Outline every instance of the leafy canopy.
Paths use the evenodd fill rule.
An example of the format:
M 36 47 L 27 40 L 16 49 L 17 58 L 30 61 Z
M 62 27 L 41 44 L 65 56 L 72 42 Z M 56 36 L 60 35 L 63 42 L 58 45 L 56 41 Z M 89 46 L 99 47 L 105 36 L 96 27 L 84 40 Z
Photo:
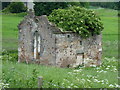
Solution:
M 92 35 L 96 35 L 100 34 L 103 29 L 103 24 L 102 24 L 100 19 L 93 11 L 85 9 L 86 8 L 82 8 L 78 6 L 75 6 L 71 7 L 67 9 L 63 9 L 53 10 L 53 11 L 48 17 L 49 21 L 53 22 L 54 23 L 59 27 L 62 28 L 62 31 L 72 31 L 78 33 L 80 36 L 85 38 L 90 36 Z
M 89 5 L 89 3 L 87 2 L 34 2 L 35 5 L 34 6 L 35 15 L 39 16 L 44 15 L 49 15 L 52 11 L 52 10 L 60 8 L 61 9 L 62 9 L 72 6 L 77 6 L 88 7 Z
M 11 2 L 13 3 L 9 3 L 11 4 L 7 6 L 3 11 L 4 12 L 17 13 L 26 12 L 27 11 L 27 7 L 24 7 L 26 6 L 22 3 L 24 2 Z

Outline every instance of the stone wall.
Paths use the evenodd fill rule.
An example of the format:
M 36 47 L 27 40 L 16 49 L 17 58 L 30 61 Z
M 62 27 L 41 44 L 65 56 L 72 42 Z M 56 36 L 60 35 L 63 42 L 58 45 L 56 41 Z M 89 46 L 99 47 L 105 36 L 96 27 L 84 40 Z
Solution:
M 62 67 L 75 67 L 81 65 L 89 66 L 92 65 L 100 65 L 101 55 L 102 55 L 101 50 L 102 50 L 101 45 L 101 35 L 93 36 L 91 36 L 91 37 L 87 39 L 83 39 L 78 35 L 74 33 L 67 33 L 65 34 L 56 34 L 56 62 L 57 66 Z
M 30 12 L 19 25 L 19 46 L 18 50 L 19 54 L 18 60 L 19 62 L 23 62 L 32 63 L 30 62 L 47 65 L 52 65 L 60 67 L 76 67 L 80 65 L 86 66 L 95 65 L 101 65 L 102 45 L 101 43 L 102 35 L 96 35 L 92 36 L 89 38 L 85 39 L 81 38 L 78 34 L 71 32 L 61 32 L 60 29 L 53 24 L 49 22 L 46 16 L 35 16 L 33 15 L 35 14 Z
M 47 16 L 36 17 L 33 15 L 30 15 L 26 16 L 24 20 L 19 24 L 19 50 L 18 48 L 19 54 L 19 60 L 18 60 L 19 62 L 26 61 L 27 63 L 33 61 L 34 63 L 34 61 L 41 64 L 51 65 L 55 65 L 55 37 L 53 33 L 52 35 L 52 30 L 54 30 L 54 27 L 50 26 L 48 21 L 46 17 Z M 38 35 L 39 33 L 40 39 L 40 45 L 39 49 L 40 47 L 39 57 L 35 59 L 34 56 L 34 54 L 38 55 L 36 54 L 38 53 L 34 53 L 34 34 L 37 30 Z

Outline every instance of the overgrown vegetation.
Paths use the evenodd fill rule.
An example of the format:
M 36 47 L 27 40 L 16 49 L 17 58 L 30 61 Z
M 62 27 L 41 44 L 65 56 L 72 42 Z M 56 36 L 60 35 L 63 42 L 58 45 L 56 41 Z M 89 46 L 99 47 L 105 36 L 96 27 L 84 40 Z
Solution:
M 86 38 L 84 37 L 89 37 L 93 35 L 99 35 L 103 29 L 103 25 L 100 19 L 94 12 L 95 11 L 88 10 L 84 8 L 73 6 L 75 7 L 71 7 L 67 9 L 63 9 L 53 10 L 53 11 L 48 17 L 49 21 L 53 22 L 54 23 L 59 27 L 62 28 L 62 31 L 72 31 L 79 34 L 80 36 Z
M 76 69 L 64 68 L 59 68 L 47 66 L 38 65 L 34 64 L 29 64 L 15 62 L 11 62 L 7 59 L 6 61 L 3 61 L 3 70 L 2 68 L 3 73 L 2 80 L 3 78 L 3 83 L 8 85 L 9 88 L 38 88 L 38 78 L 39 76 L 43 76 L 43 88 L 61 88 L 59 87 L 66 88 L 103 88 L 117 88 L 119 87 L 118 82 L 117 76 L 118 74 L 118 60 L 114 58 L 104 58 L 102 61 L 102 65 L 98 67 L 95 66 L 91 67 L 81 67 Z M 3 55 L 2 59 L 6 58 Z

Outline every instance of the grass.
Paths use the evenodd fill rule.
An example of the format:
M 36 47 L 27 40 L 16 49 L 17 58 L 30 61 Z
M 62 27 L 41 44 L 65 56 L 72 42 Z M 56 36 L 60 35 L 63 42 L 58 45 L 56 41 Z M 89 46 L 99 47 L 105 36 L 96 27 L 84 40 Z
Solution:
M 36 78 L 39 76 L 43 76 L 44 80 L 45 81 L 56 84 L 63 87 L 70 88 L 68 87 L 77 88 L 110 88 L 117 87 L 118 81 L 117 77 L 118 73 L 117 71 L 118 67 L 117 61 L 118 55 L 118 21 L 117 12 L 116 10 L 106 9 L 94 9 L 97 14 L 100 15 L 100 16 L 105 28 L 102 33 L 103 35 L 102 43 L 103 49 L 103 55 L 102 60 L 103 64 L 99 67 L 83 68 L 74 69 L 68 68 L 60 68 L 45 66 L 33 64 L 30 64 L 28 65 L 24 63 L 11 62 L 5 58 L 5 61 L 3 61 L 3 77 L 4 83 L 8 83 L 10 84 L 9 87 L 14 88 L 21 88 L 19 87 L 25 88 L 32 87 L 30 88 L 37 87 L 37 83 Z M 3 19 L 2 17 L 3 24 L 2 22 L 3 29 L 2 27 L 2 32 L 3 38 L 2 36 L 3 42 L 2 41 L 3 49 L 10 50 L 17 50 L 18 32 L 17 26 L 18 24 L 23 18 L 18 15 L 2 15 Z M 43 87 L 48 88 L 46 87 L 54 88 L 58 88 L 57 86 L 51 85 L 45 82 L 44 81 L 44 83 Z M 8 56 L 4 56 L 7 57 L 8 59 Z M 36 71 L 36 72 L 34 71 L 35 69 Z M 13 55 L 12 58 L 13 60 Z
M 103 8 L 99 9 L 92 9 L 95 10 L 96 14 L 102 17 L 102 16 L 105 17 L 116 17 L 118 13 L 118 11 L 116 10 L 110 9 Z
M 19 88 L 23 87 L 25 88 L 29 87 L 29 84 L 27 84 L 26 86 L 27 81 L 31 82 L 30 84 L 32 87 L 33 88 L 37 88 L 37 79 L 39 76 L 43 76 L 44 83 L 43 87 L 47 88 L 49 87 L 58 88 L 58 86 L 62 86 L 62 87 L 69 88 L 76 88 L 74 87 L 81 88 L 110 88 L 117 87 L 118 81 L 117 77 L 118 73 L 117 70 L 118 66 L 117 65 L 117 59 L 113 58 L 104 58 L 102 66 L 98 67 L 89 67 L 76 69 L 66 68 L 61 68 L 46 66 L 39 65 L 33 64 L 28 64 L 30 65 L 23 63 L 19 63 L 11 62 L 7 60 L 2 63 L 4 63 L 3 70 L 3 79 L 7 81 L 5 82 L 10 84 L 9 87 L 12 88 Z M 32 82 L 33 77 L 32 78 L 34 72 L 32 71 L 36 70 L 35 80 L 33 81 Z M 45 82 L 55 83 L 53 84 L 59 85 L 57 86 L 51 85 L 49 85 Z M 24 81 L 24 85 L 23 83 L 22 81 Z M 111 85 L 113 86 L 110 86 Z
M 114 57 L 114 55 L 117 59 L 118 51 L 117 52 L 118 48 L 119 47 L 113 47 L 118 45 L 116 44 L 118 43 L 113 43 L 117 41 L 118 41 L 118 21 L 117 12 L 116 10 L 108 9 L 93 9 L 101 18 L 102 21 L 104 25 L 104 29 L 102 33 L 103 35 L 103 57 Z M 21 18 L 21 16 L 17 14 L 18 15 L 14 14 L 15 15 L 9 14 L 11 15 L 2 15 L 2 27 L 3 25 L 2 31 L 3 39 L 2 37 L 3 43 L 2 41 L 3 49 L 10 50 L 17 50 L 18 46 L 18 30 L 17 26 L 23 18 L 22 16 Z M 112 44 L 112 45 L 108 43 L 106 42 L 111 42 Z M 108 53 L 111 52 L 111 54 Z M 112 49 L 112 53 L 111 51 Z
M 94 9 L 94 10 L 101 18 L 102 22 L 104 26 L 104 29 L 102 33 L 103 35 L 102 41 L 103 47 L 103 58 L 106 57 L 114 57 L 118 58 L 118 16 L 117 18 L 118 11 L 117 10 L 107 9 L 101 8 L 103 9 Z
M 118 34 L 118 18 L 116 17 L 101 17 L 103 24 L 105 28 L 104 29 L 103 34 Z
M 18 28 L 17 27 L 20 22 L 23 18 L 24 17 L 20 17 L 16 15 L 2 15 L 2 36 L 3 44 L 2 42 L 3 49 L 12 50 L 13 49 L 17 49 L 18 47 Z

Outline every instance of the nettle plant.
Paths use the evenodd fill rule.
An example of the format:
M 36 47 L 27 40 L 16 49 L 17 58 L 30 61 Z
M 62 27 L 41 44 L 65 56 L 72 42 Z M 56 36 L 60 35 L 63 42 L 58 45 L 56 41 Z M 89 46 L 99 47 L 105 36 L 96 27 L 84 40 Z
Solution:
M 72 6 L 74 7 L 70 7 L 66 9 L 61 9 L 53 10 L 53 11 L 48 17 L 49 21 L 55 23 L 60 29 L 61 27 L 63 32 L 66 31 L 72 31 L 79 34 L 80 36 L 85 38 L 88 37 L 92 36 L 93 35 L 99 35 L 103 29 L 103 25 L 101 21 L 100 17 L 95 14 L 94 11 L 85 9 L 86 8 L 82 8 L 78 6 Z

